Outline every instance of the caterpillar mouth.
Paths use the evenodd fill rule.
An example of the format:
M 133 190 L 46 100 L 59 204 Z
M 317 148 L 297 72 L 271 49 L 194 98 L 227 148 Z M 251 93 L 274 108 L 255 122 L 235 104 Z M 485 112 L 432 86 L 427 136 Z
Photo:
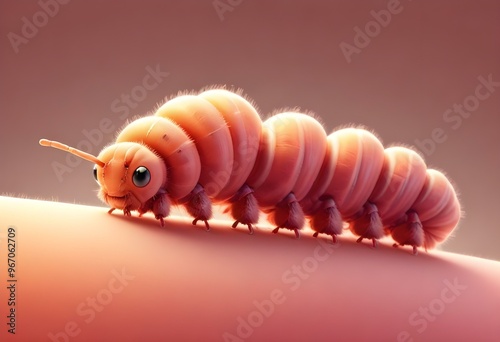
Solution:
M 106 195 L 107 200 L 108 199 L 117 200 L 124 200 L 126 199 L 128 195 L 120 196 L 116 196 Z
M 104 201 L 109 205 L 113 207 L 118 209 L 122 209 L 126 207 L 129 201 L 130 195 L 128 194 L 121 196 L 113 196 L 106 193 L 104 195 Z
M 141 203 L 131 192 L 127 192 L 126 194 L 121 196 L 111 195 L 107 193 L 103 192 L 101 197 L 104 201 L 106 203 L 111 207 L 117 209 L 122 209 L 122 210 L 126 208 L 130 210 L 136 210 L 141 207 Z

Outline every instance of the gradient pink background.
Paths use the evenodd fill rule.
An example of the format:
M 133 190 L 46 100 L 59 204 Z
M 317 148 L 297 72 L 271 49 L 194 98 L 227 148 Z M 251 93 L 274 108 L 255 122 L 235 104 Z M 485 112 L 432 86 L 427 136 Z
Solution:
M 0 154 L 2 161 L 0 193 L 95 205 L 101 205 L 94 192 L 98 187 L 91 176 L 91 163 L 82 163 L 59 182 L 51 166 L 52 162 L 65 163 L 65 154 L 37 146 L 41 137 L 58 140 L 76 146 L 83 138 L 82 129 L 96 129 L 103 118 L 109 117 L 116 129 L 125 123 L 111 108 L 112 102 L 141 83 L 147 66 L 156 67 L 171 74 L 131 111 L 131 116 L 145 114 L 166 96 L 185 89 L 198 89 L 209 84 L 224 84 L 242 88 L 257 104 L 264 116 L 278 108 L 298 106 L 314 112 L 321 117 L 327 130 L 349 123 L 364 124 L 377 132 L 385 144 L 396 142 L 413 145 L 416 139 L 430 138 L 433 128 L 443 128 L 448 140 L 437 145 L 435 153 L 425 156 L 429 166 L 444 169 L 457 186 L 466 215 L 454 237 L 444 245 L 445 250 L 500 260 L 500 228 L 495 217 L 499 207 L 500 136 L 499 131 L 500 88 L 480 104 L 479 108 L 455 130 L 442 118 L 445 111 L 474 93 L 478 77 L 492 74 L 494 80 L 500 80 L 500 3 L 495 1 L 401 1 L 402 11 L 358 54 L 353 54 L 351 63 L 347 63 L 339 47 L 340 42 L 353 43 L 355 26 L 364 27 L 372 18 L 369 11 L 385 9 L 388 1 L 244 1 L 220 20 L 211 1 L 73 1 L 59 7 L 59 12 L 15 53 L 7 37 L 9 31 L 20 35 L 24 17 L 31 18 L 41 8 L 36 1 L 0 1 L 0 103 L 1 107 Z M 96 155 L 103 146 L 113 140 L 114 133 L 108 133 L 92 152 Z

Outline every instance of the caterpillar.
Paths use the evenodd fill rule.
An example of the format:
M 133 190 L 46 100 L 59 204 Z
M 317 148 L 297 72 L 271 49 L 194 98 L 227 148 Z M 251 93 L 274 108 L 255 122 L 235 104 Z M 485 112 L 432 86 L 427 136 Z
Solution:
M 115 143 L 103 149 L 97 157 L 55 141 L 40 139 L 40 144 L 69 152 L 94 163 L 94 176 L 100 187 L 98 197 L 111 207 L 109 213 L 119 208 L 128 217 L 135 210 L 141 215 L 151 211 L 163 227 L 172 205 L 183 205 L 194 219 L 193 226 L 200 220 L 210 229 L 208 221 L 212 216 L 212 203 L 225 205 L 234 219 L 233 229 L 240 224 L 246 225 L 251 235 L 261 211 L 268 214 L 269 221 L 275 225 L 274 234 L 283 228 L 294 231 L 297 238 L 307 218 L 316 238 L 320 234 L 330 235 L 334 244 L 337 236 L 343 232 L 344 222 L 360 241 L 370 239 L 374 247 L 383 236 L 390 235 L 395 242 L 394 246 L 411 245 L 415 255 L 418 247 L 433 248 L 448 237 L 458 224 L 461 214 L 460 204 L 453 186 L 443 173 L 434 169 L 428 169 L 422 157 L 411 148 L 396 146 L 385 148 L 373 133 L 364 128 L 348 127 L 336 130 L 327 135 L 322 125 L 312 115 L 291 111 L 276 114 L 262 122 L 256 107 L 239 92 L 216 88 L 202 91 L 196 94 L 180 94 L 161 105 L 154 114 L 139 118 L 126 125 L 117 136 Z

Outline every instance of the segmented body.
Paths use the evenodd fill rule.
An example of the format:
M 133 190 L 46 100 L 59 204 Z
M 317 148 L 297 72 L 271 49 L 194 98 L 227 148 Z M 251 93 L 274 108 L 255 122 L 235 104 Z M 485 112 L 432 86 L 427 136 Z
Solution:
M 342 233 L 344 222 L 348 222 L 350 230 L 359 237 L 376 240 L 389 233 L 398 244 L 432 248 L 447 237 L 456 226 L 460 218 L 460 205 L 452 185 L 441 172 L 428 168 L 418 153 L 406 147 L 384 147 L 376 136 L 363 128 L 344 128 L 327 135 L 322 125 L 309 115 L 291 112 L 277 114 L 262 122 L 254 106 L 240 95 L 223 89 L 212 89 L 196 95 L 181 95 L 166 102 L 154 114 L 131 122 L 118 136 L 116 142 L 135 142 L 145 146 L 165 162 L 166 175 L 158 194 L 142 205 L 119 209 L 146 211 L 151 210 L 159 220 L 168 215 L 169 200 L 184 205 L 196 220 L 208 221 L 211 216 L 211 202 L 229 205 L 229 210 L 236 221 L 233 228 L 239 223 L 246 224 L 252 233 L 252 225 L 258 221 L 259 209 L 267 212 L 276 229 L 285 228 L 298 232 L 304 225 L 307 217 L 314 232 L 335 236 Z M 98 158 L 107 158 L 102 151 Z

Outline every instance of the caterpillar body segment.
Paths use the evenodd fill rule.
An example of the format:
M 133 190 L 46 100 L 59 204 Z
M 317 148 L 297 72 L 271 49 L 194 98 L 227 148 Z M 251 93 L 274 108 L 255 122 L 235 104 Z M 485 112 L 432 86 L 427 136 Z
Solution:
M 200 97 L 193 95 L 185 95 L 174 98 L 162 105 L 154 115 L 158 117 L 170 119 L 183 129 L 194 142 L 199 154 L 201 165 L 201 172 L 198 182 L 203 186 L 209 184 L 213 179 L 213 174 L 228 173 L 232 170 L 233 162 L 233 146 L 231 142 L 231 136 L 229 128 L 224 119 L 217 109 L 208 101 Z M 206 187 L 207 195 L 215 200 L 221 199 L 219 195 L 222 189 L 227 185 L 228 180 L 227 177 L 219 187 Z
M 303 227 L 305 220 L 304 214 L 299 203 L 307 194 L 320 171 L 326 149 L 326 134 L 323 127 L 314 119 L 310 116 L 305 114 L 288 112 L 278 114 L 265 121 L 262 125 L 267 128 L 267 133 L 275 136 L 271 140 L 273 145 L 265 144 L 268 149 L 268 153 L 263 153 L 263 161 L 258 160 L 259 165 L 270 163 L 270 168 L 266 165 L 264 169 L 268 170 L 266 177 L 260 185 L 248 183 L 255 188 L 255 196 L 260 206 L 269 213 L 269 220 L 276 225 L 275 233 L 280 228 L 287 228 L 295 231 L 298 237 L 298 230 Z
M 42 139 L 39 144 L 55 147 L 77 155 L 96 164 L 94 174 L 101 187 L 99 197 L 113 209 L 122 209 L 126 215 L 136 210 L 141 215 L 150 210 L 161 223 L 169 214 L 171 204 L 183 205 L 194 219 L 193 224 L 203 220 L 207 229 L 212 215 L 212 203 L 227 205 L 227 210 L 234 219 L 233 228 L 245 224 L 253 234 L 253 225 L 258 222 L 260 211 L 264 211 L 275 226 L 274 234 L 282 228 L 293 230 L 297 237 L 307 220 L 315 235 L 326 234 L 335 242 L 347 223 L 350 230 L 362 240 L 371 239 L 374 247 L 382 236 L 391 235 L 397 245 L 411 245 L 415 254 L 418 246 L 429 249 L 444 241 L 457 225 L 461 214 L 459 201 L 451 183 L 441 172 L 428 168 L 420 155 L 411 149 L 399 146 L 385 148 L 374 134 L 365 129 L 349 127 L 337 130 L 328 135 L 321 124 L 310 115 L 293 112 L 279 113 L 262 122 L 256 108 L 239 94 L 223 89 L 210 89 L 195 95 L 180 95 L 164 103 L 153 115 L 137 119 L 126 126 L 118 135 L 115 144 L 107 147 L 96 157 L 59 143 Z
M 426 250 L 434 248 L 437 244 L 443 242 L 450 235 L 457 225 L 460 219 L 461 215 L 460 205 L 457 196 L 453 187 L 449 180 L 440 171 L 432 169 L 427 169 L 426 174 L 425 183 L 417 198 L 408 212 L 408 217 L 401 223 L 388 228 L 388 230 L 394 240 L 400 245 L 404 245 L 423 246 Z M 412 223 L 417 220 L 417 224 Z
M 410 149 L 403 147 L 391 147 L 384 150 L 384 157 L 382 167 L 376 183 L 368 199 L 368 203 L 365 207 L 363 213 L 357 218 L 351 221 L 349 227 L 354 234 L 364 237 L 363 230 L 369 232 L 370 237 L 366 236 L 367 238 L 378 239 L 384 235 L 384 227 L 390 227 L 404 217 L 419 194 L 423 186 L 425 178 L 426 166 L 423 160 L 417 153 Z
M 306 198 L 301 202 L 307 215 L 312 216 L 311 228 L 318 233 L 323 233 L 334 236 L 340 234 L 343 226 L 340 217 L 347 221 L 357 217 L 364 212 L 366 206 L 371 206 L 367 201 L 377 181 L 383 163 L 384 151 L 382 144 L 373 134 L 366 130 L 354 128 L 346 128 L 334 132 L 327 137 L 327 150 L 320 173 Z M 383 235 L 378 231 L 374 231 L 365 224 L 360 229 L 352 230 L 356 235 L 360 235 L 366 238 L 378 239 Z M 382 228 L 378 225 L 373 225 L 375 230 Z
M 227 174 L 228 181 L 225 187 L 220 190 L 218 197 L 224 200 L 230 199 L 244 185 L 256 161 L 262 130 L 260 117 L 255 108 L 246 100 L 240 96 L 225 90 L 217 89 L 207 90 L 198 95 L 212 104 L 222 116 L 228 126 L 231 138 L 231 143 L 233 147 L 233 161 L 232 168 Z

